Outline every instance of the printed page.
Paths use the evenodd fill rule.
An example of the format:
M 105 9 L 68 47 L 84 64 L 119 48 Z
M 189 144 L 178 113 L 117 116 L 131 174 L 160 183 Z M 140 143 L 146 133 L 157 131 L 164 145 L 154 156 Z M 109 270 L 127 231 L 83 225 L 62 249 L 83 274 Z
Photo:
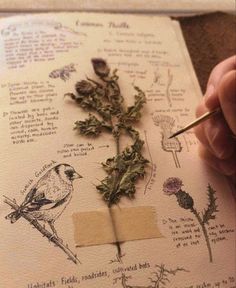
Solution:
M 200 93 L 188 58 L 179 33 L 168 17 L 81 13 L 58 13 L 9 18 L 1 20 L 0 61 L 1 66 L 0 107 L 1 134 L 0 139 L 2 165 L 0 167 L 1 182 L 0 223 L 1 234 L 0 245 L 0 288 L 38 288 L 55 287 L 59 288 L 96 287 L 144 288 L 157 287 L 193 288 L 208 287 L 236 287 L 235 241 L 236 205 L 231 188 L 226 179 L 206 166 L 198 156 L 198 142 L 191 130 L 176 138 L 168 139 L 170 135 L 194 119 Z M 102 78 L 96 76 L 91 62 L 93 58 L 106 59 L 107 65 L 100 60 L 93 60 Z M 113 199 L 108 197 L 108 188 L 112 185 Z M 75 127 L 82 129 L 83 136 Z

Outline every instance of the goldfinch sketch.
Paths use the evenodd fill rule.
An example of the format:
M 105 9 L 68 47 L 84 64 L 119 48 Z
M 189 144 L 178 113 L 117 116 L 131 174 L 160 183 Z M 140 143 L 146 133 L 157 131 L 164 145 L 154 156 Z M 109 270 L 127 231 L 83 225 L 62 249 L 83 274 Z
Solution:
M 63 212 L 71 200 L 73 192 L 73 180 L 83 177 L 77 173 L 73 167 L 67 164 L 60 164 L 47 171 L 31 189 L 21 204 L 17 205 L 15 201 L 10 201 L 9 197 L 5 202 L 11 206 L 15 211 L 7 215 L 5 219 L 9 219 L 14 224 L 18 219 L 22 217 L 29 221 L 33 225 L 45 236 L 50 240 L 59 246 L 62 246 L 57 243 L 62 242 L 62 241 L 58 236 L 55 228 L 54 223 Z M 42 221 L 49 224 L 53 233 L 52 234 L 38 222 Z M 64 247 L 59 247 L 64 250 Z

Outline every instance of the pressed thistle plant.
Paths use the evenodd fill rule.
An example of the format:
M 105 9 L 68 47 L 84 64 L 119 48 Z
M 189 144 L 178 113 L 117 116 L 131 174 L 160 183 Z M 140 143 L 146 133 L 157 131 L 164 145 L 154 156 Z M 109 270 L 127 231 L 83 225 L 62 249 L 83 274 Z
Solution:
M 87 136 L 97 137 L 105 132 L 110 133 L 113 137 L 116 148 L 116 155 L 106 160 L 102 165 L 107 175 L 96 187 L 98 192 L 101 194 L 109 209 L 112 221 L 113 221 L 112 212 L 110 208 L 115 204 L 117 204 L 123 196 L 132 199 L 136 191 L 135 184 L 138 179 L 144 176 L 145 172 L 145 166 L 149 161 L 142 156 L 142 148 L 145 142 L 140 139 L 139 133 L 133 126 L 134 123 L 139 121 L 141 117 L 141 113 L 143 106 L 146 102 L 145 94 L 140 88 L 134 86 L 136 93 L 133 106 L 125 107 L 124 101 L 118 81 L 117 68 L 112 72 L 104 59 L 96 58 L 91 60 L 94 71 L 99 80 L 94 80 L 89 78 L 76 83 L 75 87 L 76 93 L 70 93 L 66 94 L 78 104 L 83 109 L 89 113 L 88 118 L 82 121 L 75 122 L 75 128 L 81 134 Z M 120 137 L 123 133 L 132 139 L 132 144 L 121 151 L 120 144 Z M 117 242 L 118 255 L 121 256 L 120 244 Z
M 182 190 L 183 183 L 182 180 L 176 177 L 171 177 L 166 180 L 163 185 L 163 191 L 167 196 L 175 195 L 177 199 L 177 201 L 180 207 L 184 209 L 190 210 L 191 213 L 193 213 L 201 227 L 205 239 L 209 254 L 209 262 L 213 262 L 212 252 L 208 235 L 206 225 L 209 224 L 209 221 L 215 219 L 215 213 L 218 212 L 216 202 L 217 198 L 215 196 L 215 192 L 209 183 L 207 187 L 208 201 L 207 208 L 203 211 L 201 216 L 200 214 L 194 206 L 194 201 L 192 197 L 186 192 Z

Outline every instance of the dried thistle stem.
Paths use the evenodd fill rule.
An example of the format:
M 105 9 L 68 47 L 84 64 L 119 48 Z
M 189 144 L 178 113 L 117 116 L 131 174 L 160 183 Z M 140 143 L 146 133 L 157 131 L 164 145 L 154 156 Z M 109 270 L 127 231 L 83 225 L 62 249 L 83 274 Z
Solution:
M 108 205 L 109 212 L 113 228 L 115 237 L 116 240 L 118 239 L 117 230 L 114 216 L 111 208 L 114 203 L 113 200 L 113 198 L 110 198 Z M 116 135 L 116 137 L 113 133 L 113 135 L 116 145 L 116 155 L 119 155 L 120 151 L 120 139 L 119 135 Z M 118 184 L 119 184 L 119 180 L 120 176 L 118 172 L 117 174 L 117 171 L 112 172 L 115 173 L 116 173 L 116 179 L 113 190 L 111 195 L 112 195 L 116 192 Z M 121 242 L 117 241 L 115 242 L 116 248 L 117 246 L 117 252 L 119 258 L 120 256 L 121 258 L 122 254 L 120 243 Z M 114 127 L 113 128 L 114 130 Z
M 111 210 L 111 206 L 108 206 L 109 213 L 112 224 L 114 235 L 116 240 L 118 239 L 117 230 L 115 220 L 112 209 Z M 122 256 L 121 248 L 120 243 L 121 242 L 117 241 L 113 244 L 115 244 L 117 248 L 117 254 L 120 259 Z

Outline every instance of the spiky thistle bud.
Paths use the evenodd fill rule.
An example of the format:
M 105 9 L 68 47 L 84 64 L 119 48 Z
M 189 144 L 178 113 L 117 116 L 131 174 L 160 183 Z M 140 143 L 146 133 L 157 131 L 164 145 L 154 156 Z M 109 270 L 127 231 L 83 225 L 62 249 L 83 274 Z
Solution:
M 110 69 L 105 60 L 101 58 L 93 58 L 91 61 L 93 66 L 94 72 L 95 72 L 97 76 L 102 77 L 100 78 L 107 77 L 109 75 L 110 71 Z
M 178 203 L 181 208 L 188 209 L 192 209 L 194 205 L 194 201 L 193 198 L 186 192 L 181 190 L 179 191 L 174 195 L 178 198 L 177 199 Z

